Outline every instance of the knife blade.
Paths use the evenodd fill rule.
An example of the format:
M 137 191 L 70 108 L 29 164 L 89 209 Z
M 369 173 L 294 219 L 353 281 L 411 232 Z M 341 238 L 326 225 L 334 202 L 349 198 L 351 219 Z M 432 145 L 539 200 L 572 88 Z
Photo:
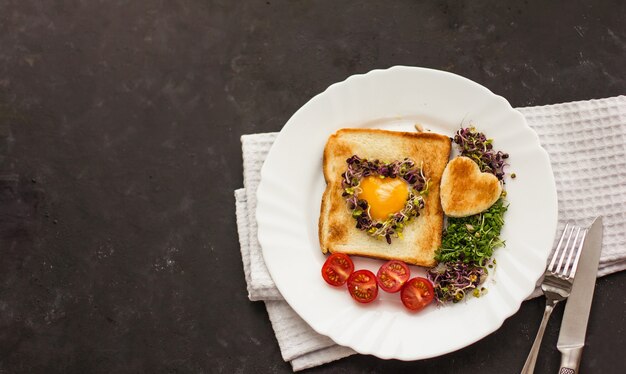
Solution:
M 602 245 L 603 228 L 602 223 L 602 217 L 597 217 L 592 224 L 587 233 L 579 259 L 570 296 L 567 301 L 561 325 L 557 347 L 561 354 L 560 374 L 573 374 L 577 373 L 584 345 L 587 326 L 596 280 Z

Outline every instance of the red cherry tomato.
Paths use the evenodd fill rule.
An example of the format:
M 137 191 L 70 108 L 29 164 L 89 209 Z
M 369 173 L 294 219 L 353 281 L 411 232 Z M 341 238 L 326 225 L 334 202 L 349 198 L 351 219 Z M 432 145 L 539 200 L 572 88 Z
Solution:
M 401 300 L 406 308 L 412 311 L 419 311 L 432 302 L 434 297 L 434 290 L 431 282 L 424 278 L 416 277 L 409 280 L 403 287 L 401 291 Z
M 348 279 L 347 284 L 348 289 L 353 299 L 361 303 L 368 303 L 376 299 L 378 292 L 378 286 L 375 274 L 368 270 L 360 270 L 353 272 Z
M 395 260 L 391 260 L 382 265 L 377 274 L 377 281 L 380 288 L 387 292 L 393 293 L 398 292 L 410 277 L 410 269 L 405 263 Z
M 324 279 L 328 284 L 335 286 L 341 286 L 345 283 L 354 270 L 354 265 L 352 260 L 346 255 L 342 253 L 334 253 L 328 257 L 323 266 L 321 272 Z

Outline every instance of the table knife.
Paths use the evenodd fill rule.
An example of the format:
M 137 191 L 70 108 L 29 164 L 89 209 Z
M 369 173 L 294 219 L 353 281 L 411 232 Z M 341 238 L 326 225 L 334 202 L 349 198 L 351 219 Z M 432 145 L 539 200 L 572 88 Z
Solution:
M 596 280 L 602 245 L 603 228 L 602 223 L 602 217 L 597 217 L 592 224 L 585 238 L 582 251 L 579 258 L 571 293 L 567 301 L 560 329 L 559 337 L 556 348 L 561 352 L 561 361 L 559 374 L 577 374 L 585 341 L 585 336 Z

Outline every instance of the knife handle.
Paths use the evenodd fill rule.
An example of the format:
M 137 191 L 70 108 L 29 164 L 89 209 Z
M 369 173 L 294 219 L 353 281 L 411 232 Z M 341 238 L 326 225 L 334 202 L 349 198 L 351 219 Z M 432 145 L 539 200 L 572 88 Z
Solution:
M 558 350 L 561 352 L 561 362 L 560 367 L 559 374 L 574 374 L 578 373 L 579 365 L 581 360 L 583 347 L 579 347 L 575 348 L 563 348 Z

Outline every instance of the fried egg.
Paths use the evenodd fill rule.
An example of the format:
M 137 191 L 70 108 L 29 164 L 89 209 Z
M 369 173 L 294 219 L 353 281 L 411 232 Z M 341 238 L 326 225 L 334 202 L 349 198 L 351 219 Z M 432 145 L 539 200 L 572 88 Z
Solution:
M 368 201 L 370 217 L 375 220 L 382 221 L 386 220 L 389 215 L 402 210 L 406 203 L 409 193 L 408 184 L 400 178 L 381 178 L 378 176 L 367 176 L 361 181 L 359 198 Z

